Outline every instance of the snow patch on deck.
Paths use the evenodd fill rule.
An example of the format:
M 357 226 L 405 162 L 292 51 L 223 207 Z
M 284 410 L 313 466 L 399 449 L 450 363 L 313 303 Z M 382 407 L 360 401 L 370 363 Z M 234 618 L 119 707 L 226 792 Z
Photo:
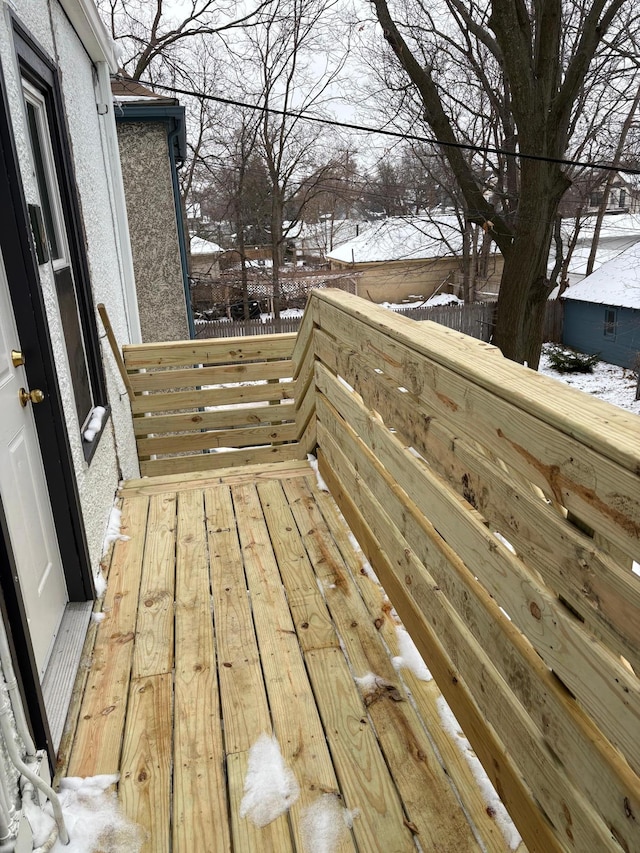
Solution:
M 401 625 L 396 625 L 396 631 L 400 655 L 393 658 L 393 665 L 398 669 L 405 667 L 411 670 L 417 679 L 424 681 L 428 681 L 432 680 L 432 676 L 421 655 L 405 627 Z
M 249 750 L 248 764 L 244 787 L 244 793 L 239 812 L 241 818 L 249 817 L 257 827 L 264 827 L 283 814 L 295 803 L 299 795 L 299 786 L 292 771 L 287 765 L 281 753 L 277 738 L 263 733 Z
M 344 808 L 338 795 L 330 793 L 325 793 L 319 797 L 303 811 L 301 819 L 301 832 L 305 853 L 334 853 L 346 839 L 353 824 L 353 819 L 358 816 L 359 810 L 350 811 Z
M 516 850 L 522 841 L 521 837 L 468 740 L 465 736 L 460 725 L 444 697 L 438 696 L 436 702 L 438 711 L 443 728 L 451 738 L 458 746 L 468 764 L 485 801 L 487 805 L 487 812 L 493 817 L 505 840 L 511 850 Z
M 110 514 L 104 539 L 102 553 L 105 556 L 111 544 L 117 541 L 128 541 L 130 537 L 121 533 L 122 519 L 122 514 L 120 508 L 113 507 Z
M 119 781 L 119 774 L 83 778 L 77 777 L 68 777 L 61 780 L 59 796 L 65 822 L 71 841 L 66 847 L 58 839 L 51 849 L 52 853 L 121 853 L 139 853 L 145 840 L 141 827 L 129 820 L 124 814 L 118 801 L 116 792 L 111 788 Z M 44 813 L 49 815 L 53 821 L 50 803 L 46 804 Z
M 317 483 L 319 489 L 324 492 L 329 493 L 329 488 L 320 474 L 319 471 L 317 458 L 312 453 L 307 454 L 307 459 L 309 463 L 315 474 Z

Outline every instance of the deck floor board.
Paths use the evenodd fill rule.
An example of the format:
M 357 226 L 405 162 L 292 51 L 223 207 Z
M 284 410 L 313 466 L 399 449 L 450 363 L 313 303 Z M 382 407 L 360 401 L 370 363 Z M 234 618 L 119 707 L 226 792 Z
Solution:
M 363 572 L 362 560 L 331 497 L 320 491 L 310 468 L 294 463 L 259 467 L 179 481 L 175 476 L 134 481 L 123 486 L 123 514 L 131 540 L 114 545 L 104 609 L 107 617 L 97 626 L 94 664 L 78 689 L 84 691 L 76 718 L 66 725 L 74 734 L 61 772 L 80 776 L 120 771 L 119 797 L 127 814 L 144 828 L 147 838 L 143 852 L 304 853 L 305 810 L 327 792 L 355 814 L 352 827 L 331 853 L 426 850 L 507 853 L 509 849 L 457 745 L 440 725 L 437 706 L 440 696 L 433 682 L 420 682 L 393 667 L 392 656 L 398 653 L 394 616 L 381 588 Z M 300 785 L 300 797 L 288 812 L 261 829 L 240 813 L 250 748 L 263 732 L 276 735 L 283 756 Z

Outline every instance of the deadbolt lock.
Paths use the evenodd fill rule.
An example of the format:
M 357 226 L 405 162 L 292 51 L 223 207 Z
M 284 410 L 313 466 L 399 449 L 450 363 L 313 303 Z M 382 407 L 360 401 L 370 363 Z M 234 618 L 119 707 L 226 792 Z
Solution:
M 45 398 L 44 392 L 39 389 L 35 389 L 28 391 L 24 388 L 20 388 L 18 394 L 20 402 L 23 407 L 26 407 L 29 402 L 36 404 L 42 403 Z
M 19 351 L 12 349 L 11 352 L 11 358 L 13 366 L 16 368 L 25 364 L 25 359 L 23 353 Z

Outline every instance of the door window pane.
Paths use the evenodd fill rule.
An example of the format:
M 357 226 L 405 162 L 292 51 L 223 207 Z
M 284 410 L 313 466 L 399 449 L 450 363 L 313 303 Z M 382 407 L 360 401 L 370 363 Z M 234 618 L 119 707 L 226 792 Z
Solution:
M 53 214 L 50 190 L 47 184 L 43 145 L 41 130 L 38 124 L 38 117 L 35 105 L 27 100 L 26 105 L 30 139 L 33 154 L 36 177 L 49 248 L 49 253 L 52 261 L 61 257 Z
M 67 246 L 67 227 L 60 195 L 60 184 L 54 154 L 54 142 L 47 112 L 47 106 L 44 94 L 25 81 L 24 85 L 25 103 L 38 195 L 48 239 L 58 304 L 68 359 L 70 374 L 79 424 L 81 431 L 89 418 L 94 405 L 94 396 L 91 383 L 84 336 L 79 307 L 76 281 Z
M 72 274 L 70 268 L 65 266 L 54 273 L 58 301 L 68 357 L 77 412 L 80 425 L 84 425 L 93 407 L 92 398 L 81 328 L 79 319 Z

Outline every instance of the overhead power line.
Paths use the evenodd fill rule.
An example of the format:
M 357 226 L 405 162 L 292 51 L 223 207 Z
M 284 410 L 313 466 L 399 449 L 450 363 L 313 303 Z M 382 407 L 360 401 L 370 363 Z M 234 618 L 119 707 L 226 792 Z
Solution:
M 362 133 L 374 134 L 409 141 L 426 143 L 442 147 L 454 148 L 486 154 L 492 154 L 529 160 L 606 171 L 610 171 L 633 175 L 640 175 L 640 169 L 616 165 L 578 160 L 546 157 L 539 155 L 510 151 L 496 147 L 476 145 L 469 143 L 443 142 L 431 137 L 340 121 L 293 110 L 286 110 L 249 103 L 238 100 L 144 80 L 139 80 L 144 84 L 156 89 L 161 89 L 177 94 L 200 98 L 230 106 L 294 118 L 314 123 L 337 127 Z

